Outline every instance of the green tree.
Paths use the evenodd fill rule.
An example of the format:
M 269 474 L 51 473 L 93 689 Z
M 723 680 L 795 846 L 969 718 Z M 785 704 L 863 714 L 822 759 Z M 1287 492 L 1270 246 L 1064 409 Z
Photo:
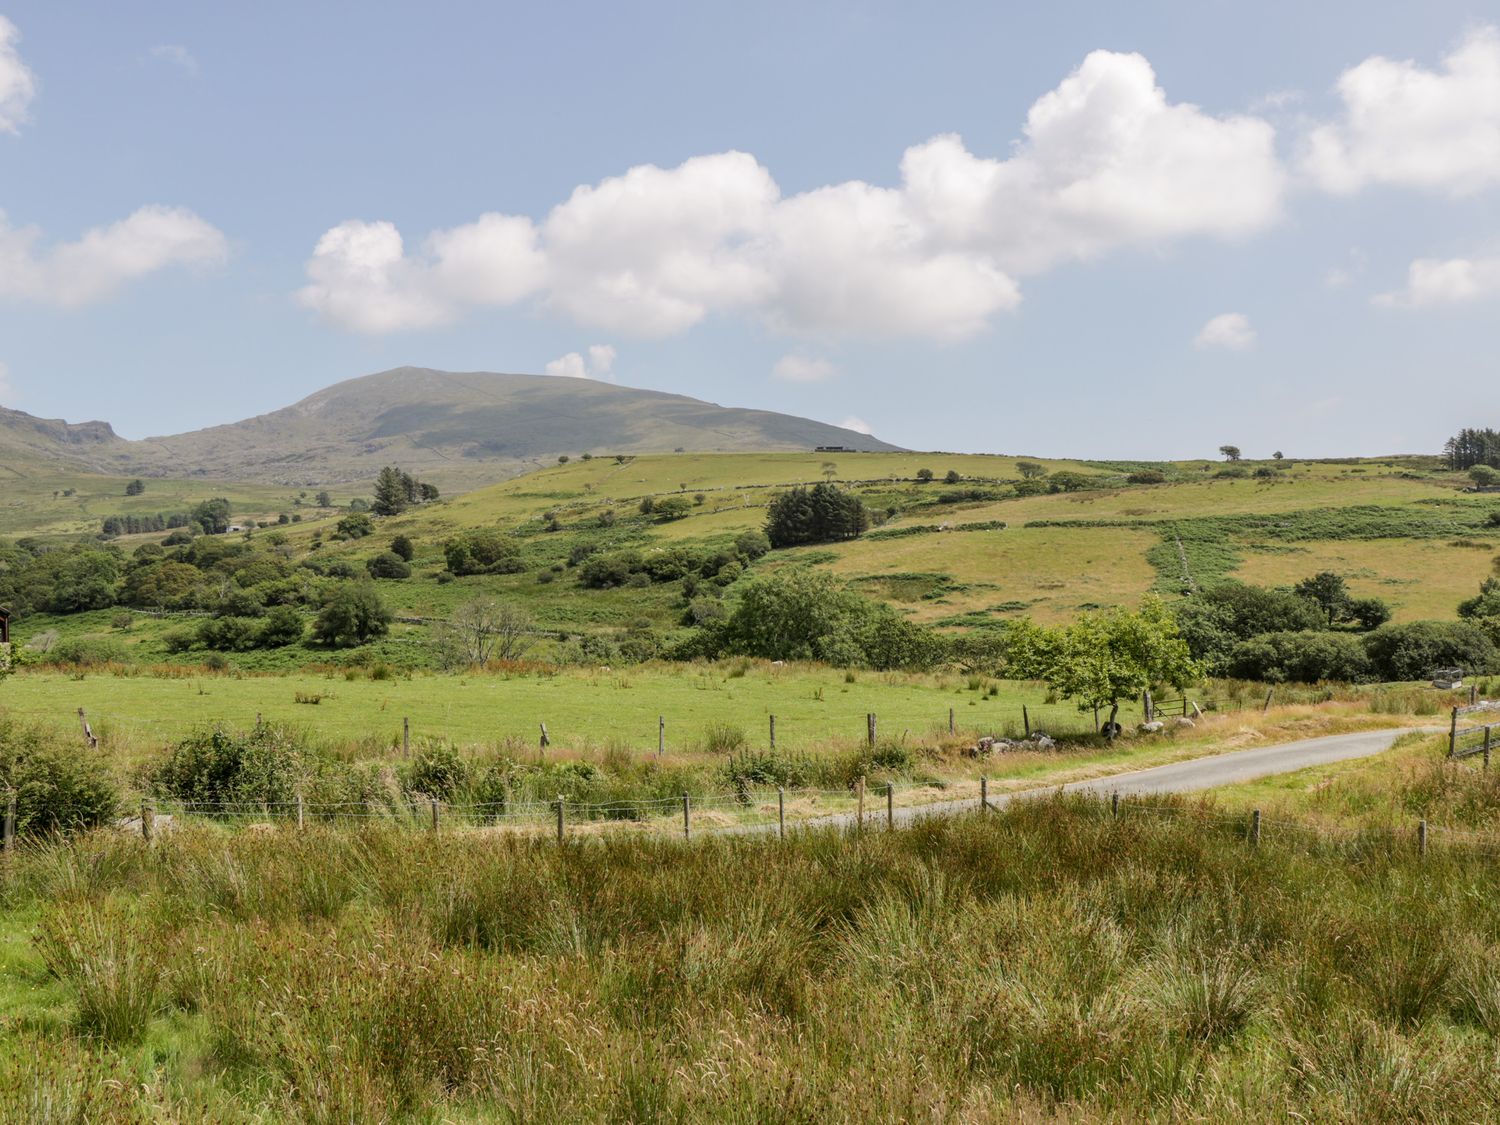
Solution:
M 932 469 L 926 468 L 919 468 L 916 473 L 916 478 L 919 483 L 928 483 L 932 481 L 935 475 Z
M 1331 628 L 1344 613 L 1349 600 L 1346 582 L 1341 576 L 1333 572 L 1321 572 L 1298 583 L 1293 589 L 1296 594 L 1313 602 L 1321 608 Z
M 333 507 L 333 502 L 330 493 L 325 490 L 317 492 L 315 499 L 317 505 L 324 508 Z
M 944 479 L 947 484 L 951 485 L 961 483 L 962 477 L 956 470 L 950 469 L 945 475 Z
M 371 577 L 378 579 L 402 579 L 409 578 L 412 572 L 409 564 L 394 552 L 388 551 L 377 555 L 366 561 L 366 568 Z
M 221 497 L 203 501 L 194 508 L 191 515 L 192 522 L 200 526 L 205 534 L 223 534 L 227 532 L 230 523 L 231 513 L 230 501 Z
M 521 559 L 519 542 L 513 537 L 493 528 L 479 528 L 470 531 L 444 544 L 444 552 L 448 570 L 455 575 L 465 575 L 495 573 L 518 573 L 526 569 Z
M 1109 707 L 1109 723 L 1115 722 L 1121 700 L 1132 699 L 1159 683 L 1183 690 L 1203 673 L 1179 633 L 1175 619 L 1157 599 L 1149 599 L 1138 613 L 1115 609 L 1101 614 L 1085 613 L 1065 627 L 1050 630 L 1029 624 L 1011 629 L 1011 646 L 1016 672 L 1046 681 L 1058 695 L 1075 700 L 1081 710 Z
M 142 494 L 145 490 L 144 482 L 138 478 L 128 482 L 125 488 L 125 496 L 134 496 Z
M 804 544 L 835 541 L 856 538 L 869 528 L 869 514 L 858 496 L 843 491 L 825 481 L 809 488 L 797 487 L 775 497 L 770 503 L 765 531 L 772 546 L 779 548 Z
M 345 647 L 363 644 L 387 634 L 392 615 L 372 582 L 367 579 L 340 583 L 329 592 L 314 623 L 313 632 L 318 641 L 331 647 Z
M 405 535 L 397 535 L 391 540 L 390 551 L 406 562 L 411 562 L 414 557 L 414 545 L 411 539 Z
M 1016 463 L 1017 470 L 1023 479 L 1028 480 L 1038 479 L 1047 475 L 1047 471 L 1041 464 L 1031 461 L 1022 460 Z
M 373 513 L 382 516 L 392 516 L 402 514 L 412 501 L 416 483 L 410 476 L 394 466 L 385 466 L 379 471 L 374 486 L 374 499 L 371 506 Z
M 1232 445 L 1220 445 L 1219 452 L 1227 461 L 1234 462 L 1238 462 L 1241 458 L 1241 451 L 1239 447 Z
M 1481 487 L 1490 487 L 1500 484 L 1500 471 L 1488 465 L 1476 465 L 1469 469 L 1469 477 L 1477 485 Z
M 363 538 L 373 533 L 374 526 L 369 516 L 362 512 L 352 512 L 339 520 L 336 526 L 337 534 L 347 538 Z

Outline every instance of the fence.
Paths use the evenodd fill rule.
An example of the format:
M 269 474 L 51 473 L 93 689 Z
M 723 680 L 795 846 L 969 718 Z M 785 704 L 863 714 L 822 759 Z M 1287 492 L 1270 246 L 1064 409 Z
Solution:
M 1455 707 L 1452 712 L 1449 740 L 1448 758 L 1461 759 L 1482 755 L 1485 768 L 1489 768 L 1492 747 L 1500 744 L 1500 723 L 1460 725 L 1460 720 L 1465 716 L 1478 713 L 1495 714 L 1499 709 L 1494 703 L 1474 703 L 1468 706 Z

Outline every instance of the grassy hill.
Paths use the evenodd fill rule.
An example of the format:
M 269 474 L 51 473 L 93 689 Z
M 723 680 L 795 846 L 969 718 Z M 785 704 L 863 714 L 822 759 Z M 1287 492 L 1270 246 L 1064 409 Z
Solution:
M 121 440 L 106 423 L 66 424 L 0 408 L 0 458 L 8 453 L 86 472 L 192 479 L 255 481 L 302 487 L 367 481 L 384 465 L 396 463 L 451 492 L 472 488 L 586 452 L 636 453 L 674 450 L 810 450 L 824 444 L 879 451 L 897 448 L 875 438 L 832 425 L 776 412 L 724 407 L 683 396 L 578 379 L 480 372 L 455 373 L 407 367 L 344 381 L 273 413 L 195 432 L 133 441 Z

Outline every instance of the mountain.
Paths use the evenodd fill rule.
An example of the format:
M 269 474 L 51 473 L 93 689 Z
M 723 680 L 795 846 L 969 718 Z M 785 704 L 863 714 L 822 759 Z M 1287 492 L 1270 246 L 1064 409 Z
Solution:
M 394 464 L 450 490 L 477 486 L 556 461 L 560 455 L 694 451 L 795 451 L 830 445 L 877 452 L 900 448 L 858 432 L 786 414 L 721 406 L 688 397 L 579 379 L 479 372 L 455 373 L 406 367 L 341 382 L 273 413 L 194 432 L 135 441 L 120 440 L 104 422 L 70 426 L 7 410 L 0 412 L 0 451 L 13 446 L 88 469 L 110 473 L 255 481 L 302 486 L 367 481 L 385 464 Z

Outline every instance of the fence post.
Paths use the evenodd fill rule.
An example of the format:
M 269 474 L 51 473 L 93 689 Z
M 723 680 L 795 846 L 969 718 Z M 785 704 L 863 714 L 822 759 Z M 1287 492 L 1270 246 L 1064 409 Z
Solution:
M 1459 709 L 1454 707 L 1451 715 L 1449 749 L 1448 756 L 1450 758 L 1455 757 L 1456 749 L 1457 724 L 1458 720 Z
M 658 757 L 664 755 L 665 741 L 665 721 L 664 716 L 659 715 L 658 728 Z
M 1186 718 L 1188 714 L 1189 701 L 1184 692 L 1184 694 L 1182 701 L 1182 717 Z
M 5 853 L 13 852 L 15 845 L 17 810 L 17 794 L 15 790 L 8 790 L 3 822 L 3 830 L 0 830 L 0 842 Z
M 1143 711 L 1146 722 L 1154 721 L 1154 704 L 1152 696 L 1149 689 L 1143 693 L 1142 701 L 1143 703 Z
M 877 718 L 875 713 L 867 713 L 867 736 L 868 746 L 873 749 L 875 747 L 877 739 Z
M 690 839 L 691 831 L 691 826 L 690 797 L 688 793 L 684 792 L 682 800 L 683 814 L 683 830 L 685 839 Z
M 784 839 L 786 830 L 785 811 L 785 791 L 783 787 L 778 787 L 778 837 Z
M 1023 722 L 1026 739 L 1030 739 L 1031 729 L 1029 718 L 1029 711 L 1026 705 L 1023 703 Z
M 1470 706 L 1475 706 L 1477 703 L 1477 695 L 1478 691 L 1477 684 L 1471 684 L 1470 689 Z
M 857 801 L 857 828 L 862 831 L 865 799 L 865 778 L 861 775 L 857 781 L 856 789 Z
M 980 780 L 980 798 L 981 810 L 986 810 L 989 808 L 988 795 L 988 780 L 987 775 L 981 775 Z
M 402 752 L 404 757 L 410 757 L 410 722 L 409 717 L 403 717 Z
M 954 708 L 950 707 L 948 711 L 948 732 L 950 736 L 956 734 L 955 713 Z
M 1113 818 L 1118 818 L 1119 814 L 1120 796 L 1119 791 L 1114 791 L 1111 796 L 1111 814 Z
M 1491 757 L 1492 725 L 1485 725 L 1484 730 L 1483 761 L 1483 769 L 1488 770 L 1490 766 Z
M 539 749 L 544 750 L 550 746 L 550 739 L 545 722 L 539 723 L 540 733 Z
M 1426 819 L 1420 819 L 1418 826 L 1418 852 L 1419 856 L 1425 856 L 1427 852 L 1428 840 L 1428 827 Z
M 80 707 L 77 712 L 82 728 L 82 732 L 85 743 L 90 749 L 96 749 L 98 746 L 98 740 L 92 731 L 91 726 L 87 720 L 84 708 Z
M 1267 713 L 1271 704 L 1274 692 L 1274 688 L 1268 689 L 1267 695 L 1262 708 L 1262 712 Z
M 143 799 L 141 805 L 141 818 L 143 839 L 149 843 L 153 839 L 154 831 L 155 810 L 149 799 Z
M 305 825 L 305 807 L 303 794 L 299 792 L 296 796 L 296 826 L 299 831 L 303 830 Z
M 1261 831 L 1261 810 L 1257 808 L 1252 811 L 1249 838 L 1249 842 L 1253 848 L 1260 844 Z
M 776 748 L 776 718 L 774 714 L 769 714 L 769 749 L 774 752 Z
M 564 840 L 565 824 L 565 803 L 563 795 L 559 795 L 557 800 L 556 825 L 556 834 L 558 844 L 562 844 Z
M 894 786 L 893 782 L 888 782 L 886 795 L 887 799 L 887 829 L 894 829 Z
M 440 812 L 442 802 L 434 797 L 430 802 L 431 808 L 431 828 L 434 833 L 438 833 L 440 826 Z
M 1093 711 L 1094 727 L 1096 735 L 1099 733 L 1100 726 L 1099 715 L 1099 706 L 1096 702 L 1093 706 Z

